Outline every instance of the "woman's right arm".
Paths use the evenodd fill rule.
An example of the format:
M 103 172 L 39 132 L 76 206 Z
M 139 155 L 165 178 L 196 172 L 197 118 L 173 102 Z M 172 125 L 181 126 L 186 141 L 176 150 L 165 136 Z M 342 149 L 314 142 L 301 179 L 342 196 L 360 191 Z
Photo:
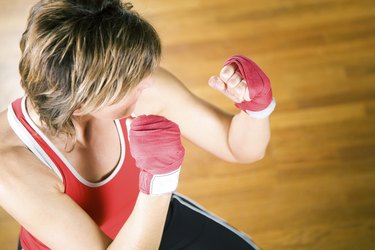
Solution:
M 151 250 L 155 250 L 159 249 L 165 222 L 170 202 L 171 194 L 165 194 L 156 196 L 148 195 L 140 192 L 134 209 L 132 213 L 125 224 L 122 228 L 117 236 L 110 246 L 109 250 L 119 249 L 134 250 L 139 250 L 143 249 Z
M 51 249 L 98 249 L 125 249 L 129 250 L 136 249 L 158 249 L 160 243 L 171 194 L 157 196 L 151 196 L 140 193 L 132 213 L 114 241 L 107 237 L 86 212 L 64 193 L 64 188 L 60 179 L 48 168 L 43 164 L 28 150 L 22 147 L 14 147 L 10 149 L 0 149 L 0 205 L 29 232 Z
M 110 245 L 111 241 L 100 229 L 84 210 L 81 208 L 63 192 L 64 190 L 61 180 L 48 168 L 44 165 L 29 151 L 25 148 L 21 147 L 12 147 L 14 148 L 0 150 L 0 205 L 16 220 L 35 237 L 52 249 L 66 249 L 68 245 L 70 249 L 105 249 Z

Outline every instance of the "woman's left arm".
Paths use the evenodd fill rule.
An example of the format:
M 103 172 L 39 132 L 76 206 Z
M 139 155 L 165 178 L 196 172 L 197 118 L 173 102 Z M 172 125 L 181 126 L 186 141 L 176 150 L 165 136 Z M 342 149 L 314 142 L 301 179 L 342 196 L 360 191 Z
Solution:
M 177 123 L 180 127 L 182 135 L 189 140 L 207 151 L 226 161 L 238 163 L 250 163 L 259 160 L 264 156 L 270 137 L 270 129 L 268 117 L 261 119 L 257 119 L 250 117 L 247 113 L 240 111 L 234 115 L 224 111 L 191 93 L 178 79 L 165 69 L 159 68 L 153 77 L 154 83 L 152 87 L 145 89 L 139 98 L 135 112 L 137 114 L 156 114 L 161 115 Z M 218 76 L 211 77 L 208 84 L 215 89 L 221 92 L 229 98 L 236 102 L 241 102 L 241 99 L 246 100 L 247 91 L 243 84 L 243 80 L 239 74 L 235 72 L 235 68 L 231 65 L 223 68 Z

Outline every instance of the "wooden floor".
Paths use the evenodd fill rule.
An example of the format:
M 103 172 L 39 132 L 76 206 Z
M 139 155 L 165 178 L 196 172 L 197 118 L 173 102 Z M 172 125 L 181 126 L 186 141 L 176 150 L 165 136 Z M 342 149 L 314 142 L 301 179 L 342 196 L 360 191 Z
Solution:
M 231 103 L 206 85 L 209 76 L 217 73 L 225 59 L 232 54 L 241 53 L 252 58 L 267 72 L 273 83 L 273 89 L 277 102 L 277 108 L 272 117 L 272 139 L 265 159 L 253 165 L 234 165 L 219 160 L 186 142 L 187 154 L 179 190 L 250 235 L 259 246 L 266 250 L 334 250 L 375 249 L 375 5 L 373 0 L 195 0 L 183 1 L 161 0 L 139 0 L 133 2 L 137 10 L 155 25 L 163 41 L 164 53 L 162 64 L 176 74 L 197 95 L 230 111 L 236 111 Z M 22 93 L 18 85 L 17 63 L 19 58 L 18 41 L 23 30 L 28 10 L 34 1 L 24 0 L 0 1 L 0 108 L 4 109 L 10 101 Z M 0 210 L 0 249 L 15 249 L 19 226 L 5 213 Z

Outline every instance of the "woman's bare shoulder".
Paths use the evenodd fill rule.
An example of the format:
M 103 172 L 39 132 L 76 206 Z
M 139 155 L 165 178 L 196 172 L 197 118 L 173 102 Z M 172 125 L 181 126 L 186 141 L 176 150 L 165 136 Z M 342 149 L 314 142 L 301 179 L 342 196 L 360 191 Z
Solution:
M 14 147 L 20 147 L 24 146 L 22 142 L 16 135 L 10 125 L 7 118 L 7 110 L 5 110 L 0 112 L 0 149 L 4 149 L 2 150 L 8 149 Z
M 144 90 L 138 99 L 135 111 L 137 115 L 143 114 L 147 114 L 164 115 L 165 111 L 170 107 L 171 102 L 178 100 L 184 99 L 192 96 L 190 92 L 177 77 L 167 70 L 163 68 L 159 67 L 152 75 L 153 82 L 152 86 Z
M 3 110 L 0 114 L 0 192 L 6 190 L 13 190 L 13 185 L 18 185 L 22 183 L 26 185 L 36 183 L 35 180 L 42 181 L 48 185 L 52 185 L 57 186 L 60 181 L 57 176 L 53 174 L 51 170 L 44 165 L 22 142 L 13 131 L 8 122 L 7 117 L 7 112 Z M 30 180 L 34 178 L 34 182 Z

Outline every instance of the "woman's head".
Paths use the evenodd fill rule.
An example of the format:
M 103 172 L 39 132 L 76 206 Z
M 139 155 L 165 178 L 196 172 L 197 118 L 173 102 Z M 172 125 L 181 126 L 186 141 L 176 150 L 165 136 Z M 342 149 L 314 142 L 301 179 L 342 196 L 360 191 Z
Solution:
M 131 9 L 131 4 L 124 4 L 119 1 L 81 0 L 42 0 L 32 8 L 28 19 L 27 28 L 22 37 L 20 44 L 22 55 L 20 65 L 21 85 L 32 102 L 42 121 L 52 134 L 64 133 L 72 136 L 75 132 L 72 120 L 72 113 L 79 108 L 81 114 L 87 114 L 98 110 L 105 106 L 118 102 L 144 78 L 154 70 L 158 63 L 161 52 L 160 40 L 156 32 L 151 25 Z

